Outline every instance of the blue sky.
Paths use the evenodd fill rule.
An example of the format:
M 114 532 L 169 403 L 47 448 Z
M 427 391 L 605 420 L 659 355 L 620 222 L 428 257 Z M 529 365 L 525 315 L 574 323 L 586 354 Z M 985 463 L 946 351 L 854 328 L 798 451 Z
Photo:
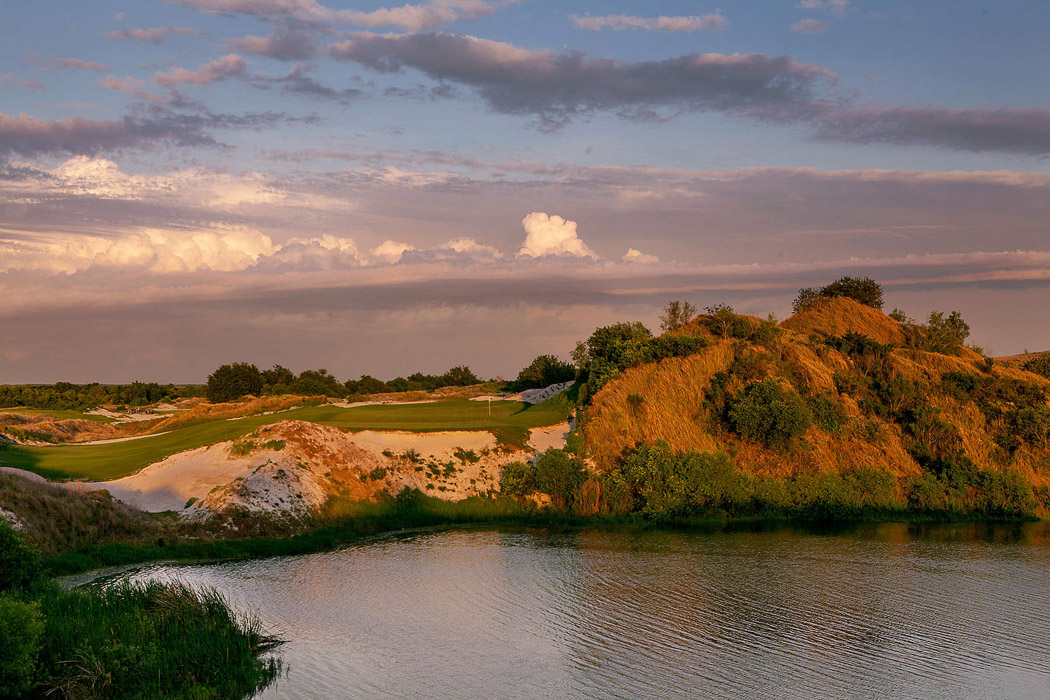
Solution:
M 18 4 L 0 31 L 0 286 L 9 299 L 0 336 L 0 381 L 158 378 L 192 382 L 229 359 L 386 376 L 452 365 L 473 352 L 483 374 L 509 374 L 540 351 L 567 354 L 574 340 L 601 322 L 637 317 L 651 323 L 669 296 L 786 315 L 794 289 L 849 271 L 883 279 L 890 300 L 921 316 L 943 300 L 969 314 L 975 340 L 1003 353 L 1050 345 L 1046 279 L 1050 279 L 1050 83 L 1050 4 L 1037 1 L 923 3 L 852 0 L 753 1 L 722 5 L 691 2 L 422 0 L 404 5 L 306 0 L 186 0 L 84 3 L 48 1 Z M 50 330 L 58 322 L 77 329 L 80 352 L 73 353 Z M 1015 313 L 993 312 L 990 298 L 1014 299 Z M 163 334 L 169 347 L 141 351 Z

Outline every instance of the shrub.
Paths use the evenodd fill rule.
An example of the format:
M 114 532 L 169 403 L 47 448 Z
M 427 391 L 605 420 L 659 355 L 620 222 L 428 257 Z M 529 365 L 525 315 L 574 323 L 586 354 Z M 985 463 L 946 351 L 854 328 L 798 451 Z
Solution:
M 742 437 L 758 440 L 775 449 L 783 449 L 791 446 L 793 442 L 805 432 L 812 423 L 812 416 L 804 401 L 794 392 L 784 390 L 772 379 L 746 387 L 730 406 L 728 417 L 733 429 Z
M 808 288 L 800 290 L 793 304 L 793 309 L 796 313 L 806 308 L 818 299 L 822 298 L 847 297 L 872 308 L 879 309 L 883 308 L 883 291 L 881 286 L 871 278 L 856 278 L 845 276 L 819 289 Z
M 918 324 L 901 313 L 891 316 L 902 323 L 907 345 L 920 350 L 948 354 L 963 346 L 966 339 L 969 335 L 970 329 L 958 311 L 953 311 L 946 316 L 943 312 L 933 311 L 930 315 L 927 324 Z
M 629 489 L 632 499 L 632 509 L 658 519 L 663 519 L 695 514 L 717 507 L 737 509 L 750 501 L 752 490 L 750 476 L 735 470 L 727 455 L 692 452 L 676 455 L 667 442 L 658 439 L 652 446 L 642 445 L 624 455 L 620 468 L 622 479 Z
M 550 495 L 553 501 L 562 506 L 572 502 L 576 490 L 586 477 L 582 461 L 563 450 L 557 449 L 549 449 L 536 460 L 535 469 L 535 485 L 537 489 Z
M 839 433 L 848 419 L 846 408 L 836 401 L 826 396 L 814 396 L 807 400 L 808 405 L 814 422 L 822 431 L 833 433 Z
M 32 687 L 34 681 L 37 658 L 39 653 L 44 626 L 38 603 L 21 601 L 7 595 L 0 595 L 0 697 L 20 697 Z
M 530 464 L 518 461 L 505 465 L 501 473 L 500 482 L 500 492 L 507 496 L 522 497 L 527 496 L 536 490 L 536 473 L 534 467 Z
M 369 472 L 368 476 L 370 480 L 377 481 L 385 479 L 387 475 L 387 469 L 384 467 L 376 467 Z
M 247 439 L 243 439 L 235 442 L 230 446 L 229 451 L 231 455 L 238 456 L 245 456 L 249 455 L 257 448 L 257 444 L 253 440 Z
M 1027 371 L 1037 374 L 1046 378 L 1050 379 L 1050 353 L 1045 353 L 1026 362 L 1022 367 Z
M 0 594 L 11 592 L 18 593 L 33 593 L 43 584 L 42 568 L 37 553 L 25 543 L 21 535 L 8 525 L 5 520 L 0 520 Z

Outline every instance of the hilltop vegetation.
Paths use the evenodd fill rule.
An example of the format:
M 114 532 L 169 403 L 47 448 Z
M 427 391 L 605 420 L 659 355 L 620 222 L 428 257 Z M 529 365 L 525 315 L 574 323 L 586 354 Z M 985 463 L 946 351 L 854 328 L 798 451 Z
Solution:
M 1050 361 L 1032 360 L 1022 368 L 997 363 L 964 344 L 970 329 L 957 312 L 931 314 L 927 323 L 918 323 L 899 312 L 883 315 L 881 290 L 875 282 L 846 278 L 824 288 L 800 292 L 796 313 L 782 323 L 744 316 L 721 304 L 654 339 L 637 323 L 598 329 L 577 354 L 580 378 L 591 391 L 572 448 L 597 471 L 573 496 L 580 512 L 640 512 L 670 516 L 709 512 L 850 515 L 871 510 L 996 516 L 1046 514 L 1050 499 L 1050 382 L 1042 372 Z

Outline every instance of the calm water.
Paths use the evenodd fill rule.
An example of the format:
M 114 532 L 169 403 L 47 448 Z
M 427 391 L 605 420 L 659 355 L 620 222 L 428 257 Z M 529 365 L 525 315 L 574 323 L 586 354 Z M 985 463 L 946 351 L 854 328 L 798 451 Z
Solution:
M 126 579 L 178 579 L 220 588 L 239 609 L 258 611 L 267 629 L 292 640 L 279 651 L 288 673 L 259 697 L 268 698 L 695 698 L 699 697 L 814 698 L 1050 698 L 1050 536 L 1044 524 L 1007 527 L 957 526 L 917 531 L 904 525 L 884 525 L 832 535 L 794 531 L 693 533 L 464 531 L 434 533 L 374 542 L 331 553 L 215 565 L 158 565 L 123 574 Z

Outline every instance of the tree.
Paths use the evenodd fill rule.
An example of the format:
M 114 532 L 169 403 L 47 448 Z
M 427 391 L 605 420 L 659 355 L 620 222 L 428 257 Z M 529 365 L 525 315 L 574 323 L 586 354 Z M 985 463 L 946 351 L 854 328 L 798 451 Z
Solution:
M 439 379 L 442 386 L 469 386 L 482 383 L 480 379 L 466 366 L 457 366 L 451 368 L 443 375 Z
M 325 369 L 316 370 L 305 370 L 291 383 L 291 389 L 296 393 L 306 395 L 342 396 L 346 391 L 345 386 Z
M 952 311 L 947 317 L 941 312 L 931 312 L 928 322 L 925 327 L 925 338 L 923 344 L 923 349 L 933 352 L 945 353 L 963 344 L 970 332 L 969 326 L 958 311 Z
M 783 390 L 774 380 L 767 380 L 748 386 L 732 404 L 729 411 L 729 419 L 735 431 L 743 437 L 758 440 L 775 449 L 783 449 L 791 446 L 807 429 L 813 423 L 812 414 L 801 397 L 796 392 Z
M 724 338 L 729 338 L 732 334 L 733 328 L 737 320 L 737 315 L 732 307 L 724 303 L 720 303 L 715 305 L 706 307 L 705 311 L 711 318 L 711 322 L 716 331 Z
M 819 289 L 807 288 L 800 290 L 793 304 L 793 309 L 796 313 L 808 307 L 817 300 L 822 298 L 847 297 L 867 306 L 877 309 L 881 309 L 884 303 L 882 286 L 870 278 L 856 278 L 845 276 Z
M 262 375 L 264 383 L 273 387 L 280 385 L 289 386 L 295 379 L 295 374 L 290 370 L 276 363 L 271 369 L 262 371 Z
M 669 302 L 664 308 L 664 314 L 660 315 L 661 325 L 661 329 L 665 331 L 674 331 L 678 330 L 690 322 L 696 314 L 697 310 L 695 306 L 688 302 L 675 300 Z
M 264 383 L 262 374 L 254 364 L 244 363 L 235 363 L 221 366 L 208 377 L 206 396 L 213 403 L 231 401 L 246 395 L 260 395 Z
M 575 368 L 570 364 L 562 361 L 554 355 L 542 355 L 537 357 L 526 367 L 520 371 L 516 380 L 511 383 L 513 390 L 518 391 L 534 388 L 544 388 L 552 385 L 574 380 L 576 373 Z

